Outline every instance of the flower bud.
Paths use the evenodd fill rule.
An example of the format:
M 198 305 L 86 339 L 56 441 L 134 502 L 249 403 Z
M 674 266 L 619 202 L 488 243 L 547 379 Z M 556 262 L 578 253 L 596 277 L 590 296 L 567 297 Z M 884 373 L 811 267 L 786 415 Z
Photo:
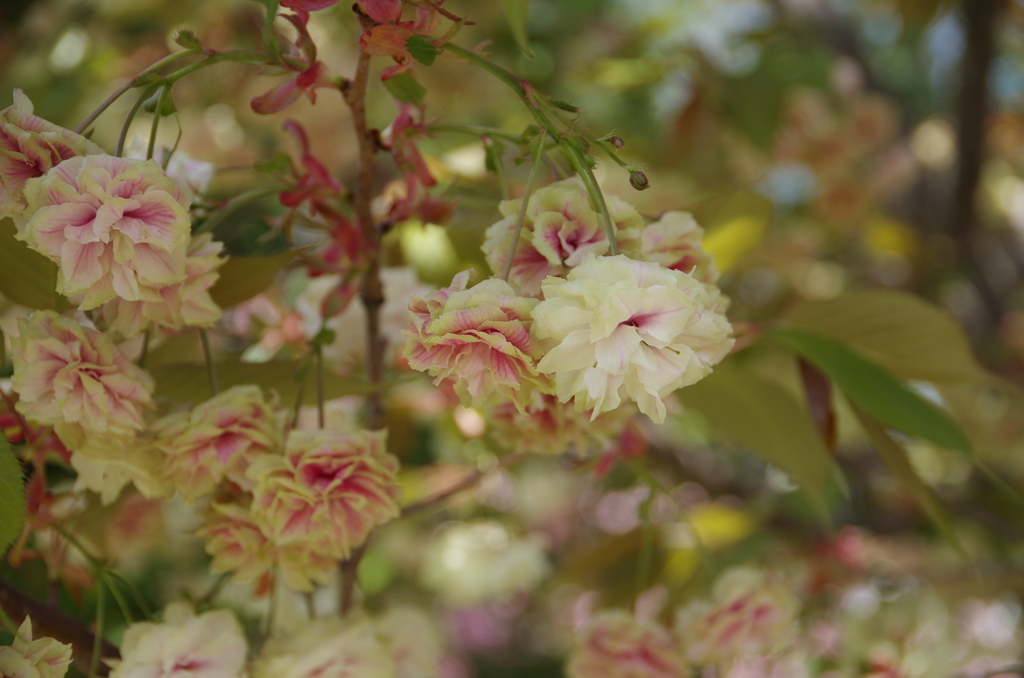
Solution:
M 639 191 L 646 190 L 649 186 L 649 182 L 645 174 L 642 171 L 636 170 L 630 173 L 630 183 L 633 188 Z
M 625 146 L 624 142 L 622 138 L 617 136 L 612 136 L 608 138 L 608 141 L 615 149 L 620 150 Z

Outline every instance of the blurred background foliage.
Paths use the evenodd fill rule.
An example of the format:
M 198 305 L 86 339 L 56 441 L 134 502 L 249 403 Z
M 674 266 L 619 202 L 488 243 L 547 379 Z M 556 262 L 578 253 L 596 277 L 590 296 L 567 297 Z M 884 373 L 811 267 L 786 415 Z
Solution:
M 444 7 L 473 21 L 454 40 L 467 48 L 489 39 L 492 58 L 547 92 L 581 107 L 583 126 L 599 138 L 613 131 L 625 141 L 624 158 L 643 166 L 652 188 L 637 194 L 626 173 L 599 162 L 597 174 L 605 190 L 627 199 L 650 217 L 675 208 L 695 211 L 722 271 L 732 320 L 765 326 L 788 313 L 851 343 L 952 413 L 995 474 L 1024 487 L 1024 401 L 1018 389 L 1024 369 L 1024 1 L 1004 0 L 531 0 L 527 24 L 533 58 L 519 51 L 499 2 L 447 0 Z M 490 520 L 474 539 L 499 546 L 540 535 L 556 572 L 535 595 L 447 607 L 451 628 L 481 676 L 558 675 L 571 617 L 585 591 L 601 590 L 604 604 L 626 604 L 637 591 L 637 560 L 647 542 L 655 544 L 647 575 L 680 600 L 703 588 L 721 568 L 740 561 L 799 562 L 827 579 L 841 546 L 871 538 L 867 564 L 877 596 L 908 575 L 929 580 L 950 601 L 1024 590 L 1024 511 L 958 454 L 919 440 L 906 440 L 915 471 L 946 508 L 953 531 L 985 577 L 980 579 L 935 529 L 906 488 L 869 450 L 852 411 L 837 398 L 839 480 L 822 483 L 834 526 L 822 526 L 808 498 L 779 469 L 743 452 L 749 442 L 724 443 L 712 433 L 715 415 L 677 408 L 668 425 L 647 432 L 652 444 L 646 475 L 623 463 L 594 483 L 569 460 L 537 459 L 513 472 L 497 471 L 471 496 L 457 499 L 444 512 L 384 529 L 364 560 L 362 583 L 372 605 L 377 595 L 425 598 L 417 564 L 447 520 Z M 259 47 L 262 6 L 246 0 L 0 0 L 0 107 L 14 87 L 24 88 L 42 117 L 72 128 L 118 85 L 169 52 L 173 31 L 185 24 L 215 49 Z M 199 71 L 174 89 L 182 150 L 219 168 L 209 197 L 222 200 L 265 180 L 250 167 L 294 146 L 279 128 L 283 117 L 298 118 L 309 130 L 315 153 L 350 186 L 356 150 L 341 97 L 322 90 L 315 106 L 303 98 L 279 116 L 256 116 L 247 102 L 277 83 L 235 63 Z M 438 134 L 423 145 L 442 192 L 460 203 L 448 225 L 399 224 L 391 237 L 390 264 L 412 263 L 424 281 L 442 285 L 467 265 L 486 270 L 479 249 L 484 229 L 495 220 L 501 185 L 486 169 L 484 147 L 470 135 Z M 460 470 L 416 473 L 427 462 L 493 464 L 496 452 L 477 412 L 436 404 L 422 387 L 395 388 L 389 411 L 392 446 L 407 467 L 408 496 L 419 496 L 459 478 Z M 443 58 L 416 73 L 428 91 L 428 113 L 443 123 L 486 124 L 518 135 L 530 122 L 527 112 L 500 83 L 466 64 Z M 132 577 L 153 602 L 175 597 L 205 560 L 187 525 L 171 526 L 172 544 L 111 543 L 119 519 L 85 513 L 107 531 L 93 540 L 107 550 L 151 551 Z M 342 3 L 312 16 L 309 29 L 326 64 L 338 74 L 352 73 L 358 32 L 349 8 Z M 284 241 L 264 238 L 278 206 L 270 200 L 236 212 L 216 231 L 233 255 L 281 251 Z M 295 273 L 259 317 L 262 359 L 294 357 L 295 317 L 286 310 L 304 283 Z M 758 374 L 763 394 L 802 399 L 791 355 L 767 344 L 744 356 L 740 389 Z M 882 287 L 912 292 L 956 317 L 970 341 L 919 307 L 866 301 L 855 318 L 835 319 L 854 291 Z M 56 596 L 84 621 L 90 605 L 47 590 L 35 564 L 2 573 L 43 598 Z M 124 96 L 98 122 L 93 139 L 110 148 L 132 99 Z M 384 129 L 396 110 L 376 78 L 370 93 L 370 124 Z M 504 162 L 514 188 L 526 182 L 509 147 Z M 376 169 L 379 186 L 398 176 L 383 156 Z M 799 464 L 803 440 L 791 430 L 787 454 Z M 175 124 L 163 124 L 160 143 L 174 144 Z M 864 319 L 890 318 L 874 336 Z M 137 520 L 170 520 L 134 507 Z M 150 118 L 140 114 L 134 133 L 146 135 Z

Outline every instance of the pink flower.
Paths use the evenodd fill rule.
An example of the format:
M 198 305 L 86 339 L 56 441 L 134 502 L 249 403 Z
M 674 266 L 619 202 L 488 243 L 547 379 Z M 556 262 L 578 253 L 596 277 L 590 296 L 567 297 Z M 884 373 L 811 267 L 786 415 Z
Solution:
M 22 190 L 29 179 L 38 178 L 63 161 L 76 156 L 102 154 L 102 149 L 82 136 L 33 115 L 33 105 L 20 89 L 14 89 L 14 104 L 0 112 L 0 217 L 8 216 L 18 218 L 26 208 Z
M 250 105 L 254 112 L 261 114 L 270 114 L 282 110 L 293 103 L 305 92 L 312 104 L 316 101 L 316 89 L 324 87 L 338 87 L 338 81 L 322 62 L 317 59 L 317 49 L 307 29 L 307 25 L 309 17 L 307 8 L 295 7 L 296 14 L 280 15 L 294 26 L 298 34 L 297 41 L 289 44 L 286 55 L 289 59 L 282 59 L 280 67 L 275 69 L 279 73 L 294 73 L 293 78 L 252 99 Z M 308 1 L 298 0 L 295 4 L 311 6 L 313 10 L 329 6 L 316 0 Z
M 711 600 L 692 602 L 678 612 L 676 622 L 676 632 L 685 647 L 687 659 L 696 664 L 717 666 L 723 676 L 738 659 L 768 655 L 791 646 L 797 635 L 796 621 L 800 606 L 799 601 L 778 577 L 750 567 L 736 567 L 726 572 L 715 582 Z
M 244 677 L 248 650 L 246 637 L 235 615 L 227 610 L 209 611 L 196 616 L 188 604 L 172 603 L 164 610 L 163 623 L 144 622 L 132 624 L 124 631 L 121 646 L 121 660 L 107 662 L 113 667 L 110 678 L 178 678 L 184 676 L 191 678 L 240 678 Z
M 278 545 L 315 542 L 318 549 L 336 559 L 346 558 L 352 549 L 362 544 L 373 528 L 397 516 L 399 512 L 398 460 L 385 451 L 385 433 L 365 431 L 351 435 L 329 430 L 310 431 L 296 430 L 288 435 L 284 457 L 264 455 L 253 463 L 247 474 L 254 481 L 252 513 L 262 532 Z
M 687 675 L 687 670 L 675 640 L 667 629 L 655 622 L 641 622 L 626 611 L 612 610 L 596 613 L 578 635 L 566 668 L 567 678 L 678 678 Z
M 533 309 L 533 335 L 537 340 L 556 344 L 538 364 L 538 370 L 554 376 L 557 394 L 563 403 L 573 397 L 578 410 L 593 409 L 592 418 L 618 407 L 624 396 L 636 402 L 640 410 L 658 424 L 665 421 L 666 411 L 663 399 L 673 391 L 701 380 L 729 353 L 734 342 L 718 289 L 702 283 L 683 273 L 621 255 L 613 257 L 591 257 L 572 270 L 566 279 L 551 277 L 544 282 L 544 300 Z
M 28 418 L 41 424 L 54 425 L 63 439 L 62 428 L 69 426 L 79 430 L 110 435 L 132 435 L 143 427 L 143 411 L 152 406 L 151 394 L 154 385 L 151 377 L 128 359 L 107 335 L 85 327 L 52 311 L 36 311 L 29 320 L 18 320 L 20 335 L 12 340 L 12 360 L 14 365 L 13 388 L 19 395 L 18 410 Z
M 450 286 L 427 298 L 412 297 L 408 306 L 414 327 L 404 333 L 407 339 L 404 355 L 412 368 L 435 375 L 435 385 L 448 377 L 453 378 L 456 391 L 466 404 L 478 404 L 495 394 L 514 402 L 520 410 L 524 408 L 533 389 L 550 390 L 549 381 L 538 372 L 537 361 L 543 355 L 539 344 L 530 337 L 530 311 L 539 303 L 534 299 L 518 296 L 509 284 L 497 279 L 489 279 L 467 290 L 471 271 L 465 271 L 455 276 Z
M 540 296 L 542 281 L 548 276 L 564 276 L 570 268 L 579 265 L 587 254 L 604 255 L 609 251 L 609 245 L 601 218 L 593 209 L 582 181 L 576 176 L 535 191 L 530 198 L 509 278 L 512 286 L 528 296 Z M 499 208 L 504 218 L 488 228 L 482 248 L 489 266 L 496 273 L 503 271 L 508 255 L 518 213 L 523 199 L 501 201 Z M 622 253 L 633 253 L 637 248 L 643 219 L 633 207 L 615 196 L 605 195 L 607 206 L 617 231 L 617 242 Z
M 72 648 L 51 638 L 45 637 L 33 640 L 32 622 L 27 616 L 16 633 L 11 646 L 0 647 L 0 678 L 64 678 L 72 659 Z
M 177 283 L 155 287 L 140 285 L 140 292 L 146 300 L 130 301 L 117 297 L 102 306 L 100 312 L 102 317 L 108 324 L 108 329 L 127 339 L 141 333 L 152 323 L 166 329 L 179 330 L 185 327 L 207 327 L 214 324 L 223 312 L 208 293 L 220 276 L 218 270 L 228 259 L 220 256 L 224 244 L 212 240 L 212 235 L 207 233 L 193 239 L 187 250 L 184 279 Z
M 187 197 L 177 184 L 167 176 L 156 162 L 97 155 L 71 158 L 39 178 L 30 180 L 25 186 L 27 224 L 17 237 L 59 265 L 57 291 L 68 296 L 84 294 L 80 308 L 88 310 L 117 297 L 132 301 L 146 301 L 150 289 L 178 283 L 184 279 L 186 254 L 191 228 Z
M 221 480 L 228 479 L 244 489 L 250 489 L 253 483 L 245 476 L 250 463 L 261 454 L 276 453 L 283 443 L 282 431 L 271 404 L 265 400 L 259 387 L 252 385 L 239 385 L 231 388 L 186 412 L 173 413 L 155 422 L 152 428 L 157 437 L 156 447 L 166 455 L 164 474 L 183 495 L 188 504 L 202 496 L 212 493 Z
M 642 260 L 657 263 L 667 268 L 684 272 L 705 283 L 715 283 L 719 276 L 717 267 L 712 257 L 702 249 L 703 230 L 696 222 L 690 212 L 670 211 L 665 213 L 655 222 L 647 226 L 642 232 L 640 254 Z

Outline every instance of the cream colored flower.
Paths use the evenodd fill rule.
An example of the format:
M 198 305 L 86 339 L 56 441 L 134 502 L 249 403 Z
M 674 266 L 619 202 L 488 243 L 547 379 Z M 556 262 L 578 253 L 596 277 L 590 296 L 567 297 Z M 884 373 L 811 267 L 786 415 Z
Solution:
M 167 163 L 166 174 L 180 186 L 190 197 L 199 194 L 204 194 L 213 178 L 216 169 L 214 164 L 193 158 L 182 150 L 175 150 Z M 139 136 L 135 136 L 125 149 L 123 156 L 140 160 L 146 160 L 148 140 Z M 152 158 L 162 164 L 170 151 L 167 147 L 157 147 Z
M 389 652 L 396 667 L 396 678 L 437 678 L 440 673 L 443 646 L 441 638 L 433 621 L 428 615 L 418 608 L 410 606 L 395 606 L 389 608 L 385 613 L 373 620 L 373 627 L 378 637 Z
M 414 326 L 404 333 L 407 338 L 404 354 L 411 367 L 435 376 L 435 384 L 452 377 L 455 389 L 467 406 L 480 405 L 494 394 L 509 400 L 522 410 L 533 390 L 550 391 L 550 381 L 538 372 L 536 362 L 543 354 L 540 346 L 530 335 L 530 312 L 538 303 L 535 299 L 518 296 L 508 284 L 498 279 L 488 279 L 467 290 L 471 271 L 465 271 L 455 276 L 450 287 L 440 290 L 428 298 L 413 297 L 408 308 Z
M 676 643 L 670 632 L 656 622 L 641 622 L 625 610 L 609 610 L 596 613 L 577 635 L 576 643 L 566 666 L 567 678 L 681 678 L 688 675 L 687 668 Z
M 609 252 L 609 244 L 601 217 L 591 206 L 589 197 L 580 177 L 573 177 L 536 190 L 530 198 L 509 278 L 513 286 L 527 296 L 540 296 L 542 282 L 548 276 L 564 276 L 571 267 L 578 266 L 588 254 L 603 255 Z M 504 269 L 522 199 L 502 201 L 498 207 L 504 218 L 488 228 L 482 248 L 491 269 L 497 274 Z M 604 195 L 606 204 L 617 231 L 617 242 L 621 252 L 629 254 L 637 251 L 643 219 L 632 206 L 615 196 Z
M 778 576 L 750 567 L 736 567 L 721 575 L 715 583 L 711 599 L 691 602 L 677 613 L 675 630 L 685 649 L 686 657 L 695 664 L 716 666 L 723 676 L 739 658 L 754 658 L 787 649 L 797 638 L 797 618 L 801 603 Z
M 222 310 L 213 300 L 209 292 L 219 277 L 219 269 L 228 259 L 220 255 L 224 244 L 212 240 L 212 234 L 203 234 L 192 240 L 187 250 L 184 279 L 169 285 L 151 286 L 140 283 L 141 300 L 131 301 L 116 297 L 101 307 L 101 314 L 109 329 L 123 337 L 128 338 L 141 333 L 152 323 L 167 329 L 179 330 L 185 327 L 207 327 L 212 325 L 222 316 Z
M 161 478 L 163 456 L 155 447 L 147 436 L 131 434 L 127 435 L 113 435 L 84 431 L 74 426 L 59 426 L 58 434 L 65 446 L 72 452 L 71 465 L 78 473 L 74 489 L 78 491 L 90 490 L 99 494 L 103 504 L 107 505 L 115 501 L 124 487 L 129 483 L 133 483 L 143 496 L 150 499 L 167 498 L 173 495 L 173 488 Z
M 245 490 L 251 489 L 253 482 L 245 476 L 250 463 L 261 454 L 278 453 L 283 444 L 283 431 L 272 404 L 266 400 L 258 386 L 242 385 L 232 387 L 186 412 L 173 413 L 155 422 L 152 426 L 157 448 L 166 455 L 164 475 L 181 493 L 187 503 L 192 503 L 202 496 L 212 493 L 222 479 L 230 480 Z
M 385 451 L 385 431 L 370 431 L 348 434 L 330 430 L 307 431 L 295 430 L 288 435 L 284 456 L 263 455 L 252 463 L 247 474 L 254 481 L 252 515 L 262 532 L 278 546 L 315 543 L 318 550 L 338 560 L 347 557 L 352 549 L 362 544 L 373 528 L 398 516 L 399 484 L 397 478 L 398 460 Z
M 343 621 L 336 617 L 321 617 L 293 630 L 290 635 L 272 637 L 266 642 L 253 666 L 253 678 L 397 678 L 394 661 L 375 635 L 372 627 L 366 620 L 358 617 Z
M 107 661 L 112 667 L 110 678 L 240 678 L 244 676 L 248 649 L 246 637 L 235 615 L 227 610 L 215 610 L 196 615 L 188 604 L 172 603 L 164 610 L 163 623 L 146 622 L 131 624 L 124 632 L 121 647 L 121 660 Z
M 499 598 L 508 594 L 533 588 L 549 574 L 550 568 L 541 542 L 533 537 L 520 538 L 510 534 L 506 527 L 498 522 L 485 521 L 471 524 L 458 523 L 450 525 L 434 538 L 424 559 L 422 577 L 424 584 L 439 593 L 453 605 L 473 605 Z
M 675 390 L 701 380 L 728 354 L 734 342 L 730 337 L 731 327 L 721 310 L 723 303 L 717 288 L 703 284 L 684 273 L 619 255 L 614 257 L 591 257 L 570 272 L 567 279 L 549 277 L 543 286 L 544 300 L 533 311 L 533 335 L 538 341 L 556 344 L 538 364 L 538 371 L 554 376 L 557 396 L 563 403 L 574 397 L 577 410 L 593 409 L 592 418 L 618 407 L 625 395 L 656 423 L 662 423 L 667 413 L 662 399 Z
M 33 640 L 32 622 L 27 616 L 17 632 L 11 646 L 0 647 L 0 678 L 64 678 L 72 659 L 72 648 L 51 638 L 45 637 Z
M 684 272 L 703 282 L 712 284 L 718 281 L 719 274 L 715 261 L 702 247 L 703 231 L 690 213 L 681 211 L 670 211 L 665 213 L 656 221 L 645 228 L 641 237 L 640 259 L 659 264 L 667 268 Z
M 33 115 L 33 105 L 20 89 L 15 89 L 13 94 L 14 104 L 0 112 L 0 217 L 13 217 L 20 228 L 24 224 L 21 216 L 26 206 L 23 191 L 25 184 L 30 180 L 41 176 L 51 169 L 69 158 L 84 155 L 103 154 L 102 149 L 82 136 Z
M 185 278 L 186 249 L 189 242 L 191 225 L 188 198 L 154 161 L 141 161 L 105 155 L 94 155 L 67 159 L 41 177 L 29 180 L 24 187 L 26 224 L 17 237 L 59 265 L 56 291 L 67 296 L 82 295 L 81 309 L 89 310 L 117 297 L 132 301 L 153 301 L 151 289 L 179 283 Z
M 513 403 L 506 401 L 498 404 L 487 411 L 487 420 L 492 424 L 494 439 L 512 452 L 551 455 L 559 455 L 571 450 L 582 456 L 593 451 L 600 452 L 622 433 L 630 419 L 637 411 L 631 407 L 621 407 L 592 419 L 589 411 L 579 412 L 572 404 L 562 403 L 554 395 L 542 394 L 535 391 L 523 412 L 519 412 Z
M 31 420 L 46 425 L 54 425 L 62 438 L 73 433 L 71 429 L 117 436 L 129 436 L 144 426 L 143 411 L 152 407 L 151 393 L 154 386 L 152 378 L 128 359 L 107 335 L 85 327 L 52 311 L 37 311 L 27 320 L 18 320 L 20 335 L 12 340 L 13 388 L 19 395 L 18 410 Z

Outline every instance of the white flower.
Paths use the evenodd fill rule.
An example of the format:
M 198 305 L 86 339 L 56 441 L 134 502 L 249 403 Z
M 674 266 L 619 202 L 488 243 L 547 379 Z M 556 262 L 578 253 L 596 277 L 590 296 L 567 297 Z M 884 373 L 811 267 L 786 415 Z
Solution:
M 410 606 L 396 606 L 390 608 L 373 622 L 375 631 L 390 653 L 396 667 L 397 678 L 438 678 L 443 650 L 442 641 L 431 618 L 420 609 Z
M 215 610 L 196 616 L 189 605 L 182 603 L 171 603 L 165 610 L 163 623 L 142 622 L 130 625 L 124 633 L 121 646 L 121 660 L 107 662 L 113 667 L 110 678 L 233 678 L 243 676 L 248 651 L 246 638 L 240 625 L 233 613 L 225 610 Z
M 253 668 L 253 678 L 397 678 L 394 661 L 379 641 L 369 623 L 363 619 L 356 619 L 345 622 L 336 617 L 323 617 L 311 621 L 288 636 L 271 638 L 264 646 Z
M 72 646 L 60 643 L 52 638 L 44 637 L 33 640 L 32 624 L 30 618 L 26 617 L 15 636 L 11 646 L 0 647 L 0 678 L 63 678 L 72 659 Z
M 554 375 L 557 395 L 563 403 L 573 397 L 578 410 L 593 409 L 592 418 L 618 407 L 624 396 L 635 401 L 641 410 L 657 423 L 662 423 L 667 413 L 662 399 L 677 389 L 702 380 L 732 349 L 731 328 L 723 313 L 725 305 L 718 289 L 698 281 L 684 273 L 619 255 L 614 257 L 591 257 L 570 272 L 567 279 L 548 277 L 543 286 L 544 299 L 533 311 L 533 335 L 541 341 L 556 344 L 537 365 L 540 372 Z

